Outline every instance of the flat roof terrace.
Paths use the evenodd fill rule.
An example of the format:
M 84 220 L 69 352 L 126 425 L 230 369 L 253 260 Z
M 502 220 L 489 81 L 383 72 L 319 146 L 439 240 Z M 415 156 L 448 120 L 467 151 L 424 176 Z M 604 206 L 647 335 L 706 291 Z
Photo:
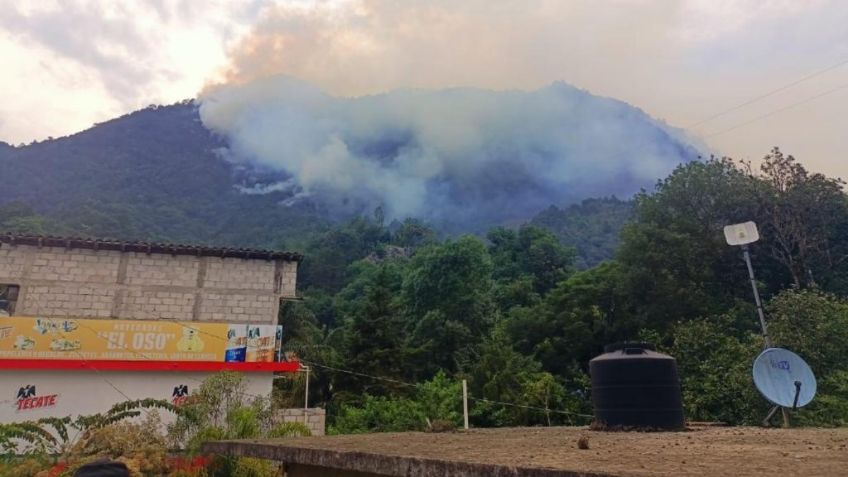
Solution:
M 221 441 L 204 444 L 204 450 L 215 453 L 264 458 L 284 462 L 290 477 L 457 476 L 538 477 L 687 476 L 723 475 L 746 476 L 800 475 L 806 477 L 848 475 L 848 429 L 818 429 L 810 428 L 772 429 L 745 427 L 696 427 L 684 432 L 643 433 L 599 432 L 580 427 L 478 429 L 448 433 L 390 433 L 263 440 Z M 588 449 L 579 449 L 577 442 L 582 437 L 588 438 Z

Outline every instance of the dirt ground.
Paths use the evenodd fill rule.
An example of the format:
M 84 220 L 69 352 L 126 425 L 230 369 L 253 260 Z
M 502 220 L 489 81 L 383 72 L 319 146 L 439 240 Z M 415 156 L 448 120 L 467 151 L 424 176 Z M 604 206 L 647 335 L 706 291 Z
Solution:
M 642 433 L 630 432 L 600 432 L 576 427 L 488 429 L 449 433 L 411 433 L 334 436 L 278 440 L 284 446 L 305 449 L 325 449 L 336 454 L 350 452 L 499 465 L 514 467 L 554 469 L 617 476 L 775 476 L 848 476 L 848 429 L 781 429 L 718 427 L 693 427 L 684 432 Z M 588 449 L 579 449 L 577 443 L 581 437 L 588 437 Z

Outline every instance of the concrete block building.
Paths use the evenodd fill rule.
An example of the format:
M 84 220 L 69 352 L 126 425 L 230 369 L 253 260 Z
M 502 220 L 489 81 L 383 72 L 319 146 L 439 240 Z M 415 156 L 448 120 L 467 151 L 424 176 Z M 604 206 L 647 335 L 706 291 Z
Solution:
M 262 323 L 275 324 L 281 300 L 295 298 L 297 267 L 302 256 L 293 253 L 170 245 L 70 239 L 33 236 L 0 235 L 0 284 L 14 295 L 14 314 L 25 316 L 42 315 L 57 318 L 123 318 L 127 319 Z
M 249 394 L 269 395 L 274 371 L 297 370 L 297 363 L 264 362 L 247 352 L 248 359 L 231 358 L 229 346 L 234 342 L 256 339 L 261 332 L 273 343 L 281 301 L 296 299 L 297 268 L 302 256 L 289 252 L 5 234 L 0 239 L 0 422 L 12 422 L 50 416 L 70 416 L 100 412 L 121 401 L 146 398 L 169 399 L 183 398 L 209 374 L 225 368 L 246 371 Z

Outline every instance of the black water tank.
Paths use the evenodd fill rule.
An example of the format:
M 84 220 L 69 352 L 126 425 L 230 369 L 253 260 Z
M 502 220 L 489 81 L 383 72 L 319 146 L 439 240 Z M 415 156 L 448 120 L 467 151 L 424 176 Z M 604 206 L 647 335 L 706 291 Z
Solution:
M 685 428 L 684 419 L 676 361 L 673 357 L 654 351 L 654 346 L 644 343 L 621 343 L 605 346 L 605 353 L 590 361 L 590 369 L 595 419 L 595 425 L 600 428 L 627 428 L 672 430 Z

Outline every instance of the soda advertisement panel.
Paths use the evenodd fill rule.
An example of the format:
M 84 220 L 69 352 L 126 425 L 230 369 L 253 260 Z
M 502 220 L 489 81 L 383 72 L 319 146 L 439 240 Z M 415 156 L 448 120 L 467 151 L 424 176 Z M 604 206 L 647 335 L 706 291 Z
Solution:
M 275 336 L 282 334 L 276 325 L 255 325 L 216 323 L 98 319 L 70 319 L 27 317 L 0 317 L 0 359 L 47 359 L 136 361 L 141 360 L 168 361 L 205 361 L 209 362 L 242 361 L 272 361 L 276 344 Z M 270 336 L 270 360 L 264 350 L 269 346 L 265 336 Z M 255 336 L 250 338 L 251 328 Z
M 247 362 L 274 362 L 277 348 L 276 343 L 277 326 L 273 325 L 248 325 L 248 344 L 246 358 Z

